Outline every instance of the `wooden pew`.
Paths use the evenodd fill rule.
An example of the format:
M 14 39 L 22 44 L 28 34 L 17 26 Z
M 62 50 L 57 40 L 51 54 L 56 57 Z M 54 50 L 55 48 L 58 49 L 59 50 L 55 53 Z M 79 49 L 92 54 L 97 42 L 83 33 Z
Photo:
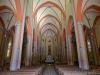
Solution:
M 65 66 L 66 67 L 62 66 L 56 66 L 57 69 L 60 75 L 87 75 L 87 72 L 86 71 L 74 70 L 70 70 Z
M 100 75 L 100 69 L 91 70 L 87 71 L 82 70 L 78 68 L 65 66 L 63 64 L 62 66 L 60 65 L 61 66 L 56 65 L 56 69 L 57 69 L 60 75 Z
M 10 71 L 0 72 L 0 75 L 40 75 L 42 71 L 42 67 L 36 67 L 38 68 L 28 69 L 24 69 L 19 71 L 11 72 Z

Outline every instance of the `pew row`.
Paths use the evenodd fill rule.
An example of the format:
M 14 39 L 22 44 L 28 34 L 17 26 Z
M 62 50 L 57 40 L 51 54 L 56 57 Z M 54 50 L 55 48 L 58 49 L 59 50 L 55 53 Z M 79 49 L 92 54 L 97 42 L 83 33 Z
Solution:
M 22 69 L 18 71 L 13 71 L 15 72 L 11 71 L 4 71 L 0 72 L 0 75 L 40 75 L 42 71 L 42 67 L 38 67 L 38 68 L 25 69 Z

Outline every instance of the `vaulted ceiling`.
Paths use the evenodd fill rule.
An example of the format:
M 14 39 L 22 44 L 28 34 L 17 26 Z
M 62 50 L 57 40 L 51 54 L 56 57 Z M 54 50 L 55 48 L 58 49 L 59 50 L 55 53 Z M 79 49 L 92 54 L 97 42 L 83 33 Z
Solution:
M 100 16 L 100 14 L 97 12 L 100 12 L 100 7 L 99 3 L 100 5 L 100 0 L 4 0 L 0 0 L 0 23 L 4 25 L 2 26 L 6 29 L 4 30 L 10 30 L 15 24 L 17 19 L 18 18 L 18 19 L 22 19 L 23 14 L 25 7 L 25 2 L 27 1 L 27 6 L 26 13 L 24 14 L 30 18 L 31 22 L 31 28 L 35 29 L 35 30 L 39 31 L 39 35 L 40 33 L 41 35 L 46 37 L 47 36 L 51 36 L 49 37 L 54 36 L 54 37 L 61 33 L 65 27 L 66 28 L 68 26 L 68 22 L 69 16 L 73 16 L 72 10 L 73 12 L 72 5 L 76 6 L 73 8 L 75 9 L 74 13 L 76 13 L 77 12 L 78 17 L 75 17 L 79 19 L 81 17 L 80 14 L 78 14 L 80 12 L 84 14 L 85 14 L 82 20 L 83 24 L 87 26 L 88 27 L 89 27 L 88 20 L 92 21 L 92 20 L 94 21 L 97 16 Z M 74 3 L 74 4 L 72 3 L 73 1 Z M 18 16 L 17 18 L 16 17 L 17 16 Z M 92 23 L 91 25 L 93 25 Z M 16 14 L 17 12 L 17 15 Z
M 55 36 L 53 37 L 57 36 L 62 28 L 63 24 L 64 25 L 66 21 L 65 17 L 66 19 L 66 3 L 67 5 L 69 0 L 34 0 L 33 3 L 33 14 L 36 14 L 36 17 L 37 27 L 40 31 L 41 33 L 39 34 L 43 34 L 41 35 L 46 37 L 47 35 L 47 37 L 50 36 L 50 37 Z

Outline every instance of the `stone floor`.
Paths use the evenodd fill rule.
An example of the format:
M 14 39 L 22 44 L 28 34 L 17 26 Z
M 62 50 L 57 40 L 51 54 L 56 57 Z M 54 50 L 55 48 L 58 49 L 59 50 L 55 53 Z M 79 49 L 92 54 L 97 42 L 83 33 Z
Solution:
M 0 75 L 100 75 L 100 68 L 95 69 L 97 68 L 88 71 L 84 71 L 79 69 L 78 67 L 74 66 L 75 67 L 71 66 L 61 66 L 55 65 L 57 66 L 50 65 L 46 65 L 46 67 L 45 65 L 43 69 L 43 67 L 38 67 L 24 68 L 20 70 L 15 72 L 6 71 L 2 71 L 1 70 Z
M 42 75 L 59 75 L 54 66 L 48 65 L 44 68 Z

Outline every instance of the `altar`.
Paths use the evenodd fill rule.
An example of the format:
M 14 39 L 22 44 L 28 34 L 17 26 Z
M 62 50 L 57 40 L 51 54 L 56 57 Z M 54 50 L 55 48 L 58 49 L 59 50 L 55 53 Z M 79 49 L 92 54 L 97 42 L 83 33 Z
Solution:
M 53 56 L 49 55 L 46 57 L 45 63 L 50 64 L 54 64 L 54 60 Z

